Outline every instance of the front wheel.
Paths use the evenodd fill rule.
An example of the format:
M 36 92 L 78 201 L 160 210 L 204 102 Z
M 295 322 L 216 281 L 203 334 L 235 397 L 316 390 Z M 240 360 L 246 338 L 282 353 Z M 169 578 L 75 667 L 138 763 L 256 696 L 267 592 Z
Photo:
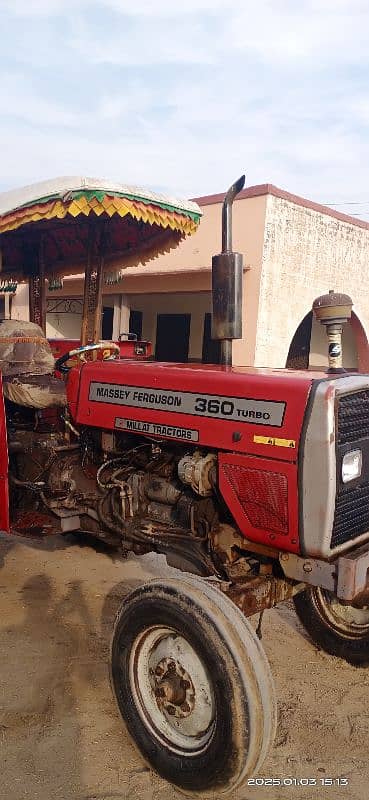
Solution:
M 218 590 L 200 579 L 187 576 L 179 580 L 154 581 L 136 590 L 127 597 L 118 615 L 113 636 L 111 655 L 111 681 L 120 712 L 131 736 L 146 761 L 164 778 L 184 792 L 205 796 L 231 792 L 240 787 L 250 775 L 260 768 L 274 737 L 276 720 L 276 711 L 272 678 L 266 656 L 250 624 L 232 602 Z
M 355 665 L 369 663 L 369 607 L 358 608 L 344 604 L 332 593 L 319 587 L 312 587 L 294 596 L 295 609 L 301 622 L 315 643 L 328 653 L 342 658 Z

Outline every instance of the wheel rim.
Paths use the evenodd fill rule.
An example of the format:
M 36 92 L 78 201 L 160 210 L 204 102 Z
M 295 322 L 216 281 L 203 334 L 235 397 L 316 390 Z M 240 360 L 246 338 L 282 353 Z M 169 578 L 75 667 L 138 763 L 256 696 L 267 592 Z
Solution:
M 339 632 L 351 638 L 361 638 L 367 631 L 369 634 L 369 607 L 358 608 L 341 603 L 337 597 L 326 590 L 317 587 L 314 591 L 315 599 L 320 611 L 332 627 L 333 627 Z
M 190 643 L 173 628 L 158 626 L 147 629 L 138 635 L 131 650 L 129 669 L 130 687 L 137 710 L 145 724 L 156 739 L 174 752 L 197 755 L 208 746 L 213 734 L 215 725 L 215 703 L 213 687 L 207 669 Z

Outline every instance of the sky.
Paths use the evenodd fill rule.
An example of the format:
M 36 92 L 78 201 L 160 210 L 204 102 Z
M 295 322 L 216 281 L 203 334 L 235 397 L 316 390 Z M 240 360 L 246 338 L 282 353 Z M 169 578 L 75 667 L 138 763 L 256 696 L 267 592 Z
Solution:
M 1 49 L 0 54 L 1 162 L 0 191 L 56 176 L 79 175 L 108 178 L 189 197 L 224 191 L 240 174 L 246 173 L 246 185 L 273 183 L 284 189 L 369 220 L 369 0 L 253 0 L 133 0 L 0 0 Z

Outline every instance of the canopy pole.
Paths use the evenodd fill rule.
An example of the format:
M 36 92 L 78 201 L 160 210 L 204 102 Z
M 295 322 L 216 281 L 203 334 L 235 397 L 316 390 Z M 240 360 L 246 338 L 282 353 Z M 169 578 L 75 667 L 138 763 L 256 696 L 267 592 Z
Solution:
M 104 257 L 104 231 L 102 226 L 90 224 L 88 236 L 88 246 L 87 261 L 85 275 L 83 309 L 81 332 L 81 344 L 84 345 L 92 343 L 97 343 L 101 338 L 102 301 Z
M 98 245 L 97 266 L 96 289 L 96 294 L 93 324 L 93 343 L 96 343 L 101 340 L 102 334 L 101 328 L 102 324 L 102 299 L 104 280 L 105 243 L 105 225 L 104 222 L 98 227 Z
M 30 321 L 35 323 L 40 326 L 46 336 L 46 295 L 45 272 L 44 247 L 44 240 L 42 234 L 38 241 L 38 247 L 36 251 L 36 262 L 29 279 L 29 307 Z
M 94 246 L 94 228 L 90 222 L 88 229 L 87 261 L 86 265 L 84 285 L 84 293 L 83 306 L 81 330 L 81 345 L 85 345 L 89 343 L 89 298 L 92 293 L 92 286 L 91 288 L 92 278 L 93 250 Z

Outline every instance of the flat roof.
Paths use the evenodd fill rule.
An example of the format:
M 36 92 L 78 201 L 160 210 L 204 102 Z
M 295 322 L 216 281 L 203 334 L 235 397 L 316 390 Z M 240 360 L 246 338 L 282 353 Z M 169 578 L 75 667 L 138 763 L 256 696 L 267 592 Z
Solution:
M 268 183 L 248 187 L 240 192 L 237 196 L 235 202 L 239 200 L 268 195 L 269 194 L 292 203 L 315 211 L 321 214 L 325 214 L 339 220 L 356 226 L 364 229 L 369 230 L 369 222 L 351 216 L 335 210 L 331 208 L 291 193 Z M 192 198 L 200 207 L 219 203 L 223 203 L 226 193 L 221 193 Z

